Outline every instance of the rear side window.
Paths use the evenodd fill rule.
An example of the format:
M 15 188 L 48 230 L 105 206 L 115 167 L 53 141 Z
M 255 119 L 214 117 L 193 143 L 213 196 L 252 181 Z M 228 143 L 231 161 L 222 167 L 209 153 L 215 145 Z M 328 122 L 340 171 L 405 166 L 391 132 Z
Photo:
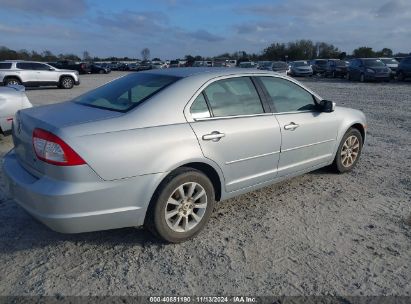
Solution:
M 315 105 L 313 96 L 307 91 L 290 81 L 284 79 L 273 77 L 262 77 L 260 78 L 270 97 L 270 102 L 274 109 L 275 108 L 277 113 L 288 112 L 311 110 L 315 110 Z
M 217 81 L 207 87 L 204 92 L 208 99 L 212 112 L 215 117 L 242 115 L 259 114 L 264 112 L 259 96 L 250 78 L 246 77 L 241 77 L 237 78 L 234 78 Z
M 0 69 L 11 69 L 12 63 L 1 63 L 0 61 Z
M 31 68 L 34 70 L 41 70 L 45 71 L 50 69 L 51 68 L 47 65 L 39 63 L 31 63 Z
M 208 118 L 211 116 L 205 99 L 203 93 L 201 93 L 195 100 L 192 105 L 190 110 L 191 110 L 192 117 L 195 119 Z
M 93 107 L 122 112 L 126 112 L 130 110 L 168 86 L 181 78 L 173 76 L 141 73 L 135 73 L 121 78 L 80 96 L 73 100 L 74 102 L 88 106 Z

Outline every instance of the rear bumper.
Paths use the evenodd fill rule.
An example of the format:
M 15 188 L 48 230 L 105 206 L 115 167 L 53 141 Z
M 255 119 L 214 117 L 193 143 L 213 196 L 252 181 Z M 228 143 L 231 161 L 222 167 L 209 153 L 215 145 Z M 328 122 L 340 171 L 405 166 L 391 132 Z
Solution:
M 22 207 L 35 218 L 53 230 L 64 233 L 77 233 L 135 226 L 141 226 L 144 222 L 147 207 L 153 192 L 154 181 L 157 174 L 136 177 L 119 181 L 108 181 L 98 180 L 94 182 L 80 182 L 58 181 L 45 176 L 40 178 L 35 177 L 20 165 L 13 150 L 4 157 L 3 164 L 3 172 L 5 176 L 6 186 L 11 197 Z

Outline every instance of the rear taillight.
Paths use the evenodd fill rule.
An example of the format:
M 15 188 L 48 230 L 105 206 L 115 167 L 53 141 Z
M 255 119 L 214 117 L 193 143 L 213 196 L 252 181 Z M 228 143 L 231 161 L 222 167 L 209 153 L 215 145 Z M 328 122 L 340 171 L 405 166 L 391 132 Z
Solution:
M 33 132 L 32 140 L 34 149 L 37 157 L 41 160 L 54 165 L 61 166 L 69 166 L 82 165 L 86 163 L 70 146 L 68 146 L 65 142 L 55 135 L 49 132 L 42 129 L 36 128 Z

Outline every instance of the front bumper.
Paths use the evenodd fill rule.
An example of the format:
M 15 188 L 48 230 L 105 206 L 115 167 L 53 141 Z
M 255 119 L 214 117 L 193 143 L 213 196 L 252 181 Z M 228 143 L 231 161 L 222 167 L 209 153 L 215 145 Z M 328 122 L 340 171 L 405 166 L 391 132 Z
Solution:
M 80 79 L 79 79 L 75 81 L 74 84 L 76 85 L 80 85 Z
M 3 159 L 3 174 L 5 175 L 6 187 L 11 197 L 22 207 L 35 218 L 53 230 L 64 233 L 77 233 L 143 225 L 146 211 L 152 194 L 156 174 L 143 176 L 117 181 L 104 181 L 100 179 L 93 182 L 75 182 L 55 180 L 49 177 L 45 176 L 39 178 L 29 173 L 19 162 L 16 155 L 12 149 Z
M 377 73 L 373 74 L 367 73 L 365 74 L 365 78 L 366 80 L 377 81 L 385 81 L 390 79 L 391 77 L 391 73 Z

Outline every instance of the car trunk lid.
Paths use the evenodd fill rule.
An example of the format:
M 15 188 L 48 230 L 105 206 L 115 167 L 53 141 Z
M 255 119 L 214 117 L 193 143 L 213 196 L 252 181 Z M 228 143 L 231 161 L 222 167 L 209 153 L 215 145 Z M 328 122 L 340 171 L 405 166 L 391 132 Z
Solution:
M 66 102 L 60 104 L 48 106 L 37 107 L 20 111 L 16 115 L 13 131 L 13 138 L 15 149 L 19 162 L 33 173 L 33 169 L 36 175 L 41 175 L 46 173 L 48 168 L 53 165 L 48 164 L 38 159 L 34 150 L 32 140 L 33 131 L 37 128 L 43 129 L 61 137 L 61 130 L 67 126 L 84 124 L 89 122 L 113 118 L 122 115 L 122 113 L 100 109 L 83 106 L 72 102 Z M 63 140 L 69 144 L 70 139 L 64 136 Z

